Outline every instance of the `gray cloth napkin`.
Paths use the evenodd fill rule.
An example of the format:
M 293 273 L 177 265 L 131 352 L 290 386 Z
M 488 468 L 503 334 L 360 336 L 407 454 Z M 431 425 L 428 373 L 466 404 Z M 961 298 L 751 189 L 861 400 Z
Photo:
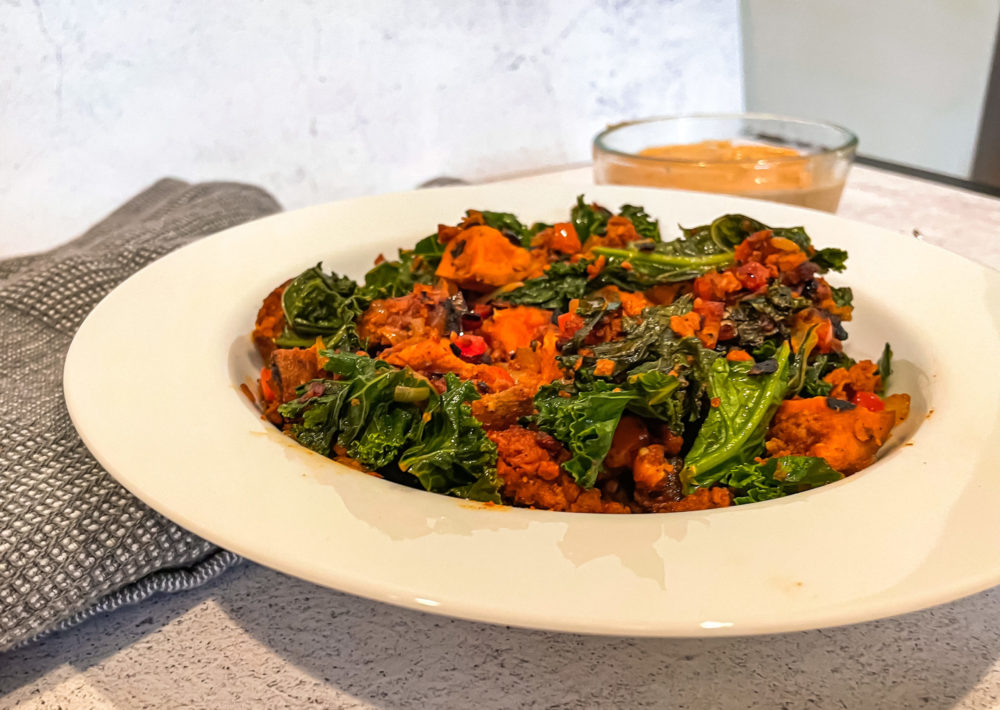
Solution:
M 62 395 L 62 369 L 69 342 L 86 315 L 117 284 L 150 262 L 198 238 L 281 210 L 275 200 L 257 188 L 231 183 L 189 184 L 168 178 L 141 193 L 76 240 L 45 253 L 0 261 L 0 574 L 0 651 L 123 605 L 140 601 L 155 593 L 192 588 L 212 578 L 239 561 L 236 555 L 220 549 L 156 514 L 114 481 L 91 456 L 72 427 Z

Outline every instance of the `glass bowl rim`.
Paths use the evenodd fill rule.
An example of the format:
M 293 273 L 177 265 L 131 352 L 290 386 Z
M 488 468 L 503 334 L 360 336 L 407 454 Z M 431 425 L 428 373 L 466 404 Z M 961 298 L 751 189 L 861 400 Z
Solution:
M 793 117 L 778 114 L 758 113 L 696 113 L 691 114 L 665 115 L 624 121 L 609 125 L 595 136 L 593 143 L 594 150 L 609 154 L 626 157 L 632 160 L 643 161 L 655 164 L 700 165 L 704 166 L 750 164 L 784 163 L 805 162 L 820 156 L 832 155 L 856 150 L 859 138 L 850 130 L 834 123 Z M 669 158 L 641 155 L 637 153 L 614 149 L 604 144 L 604 139 L 612 133 L 621 129 L 638 125 L 662 122 L 677 121 L 686 119 L 747 119 L 767 121 L 778 121 L 827 128 L 839 132 L 844 138 L 844 142 L 838 146 L 807 155 L 778 156 L 761 159 L 706 160 Z

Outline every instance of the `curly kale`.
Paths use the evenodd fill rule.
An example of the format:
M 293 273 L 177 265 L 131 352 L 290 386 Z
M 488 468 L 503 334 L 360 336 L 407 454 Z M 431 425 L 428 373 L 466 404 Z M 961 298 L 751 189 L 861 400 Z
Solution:
M 400 369 L 366 356 L 326 351 L 326 369 L 339 379 L 316 380 L 303 386 L 298 398 L 279 407 L 279 413 L 290 422 L 290 433 L 303 445 L 327 456 L 332 455 L 334 444 L 343 447 L 348 455 L 369 469 L 377 471 L 394 467 L 411 476 L 427 490 L 478 500 L 499 503 L 499 480 L 496 474 L 496 448 L 472 413 L 468 403 L 480 397 L 471 382 L 461 382 L 454 374 L 445 375 L 446 391 L 439 395 L 428 382 L 407 369 Z

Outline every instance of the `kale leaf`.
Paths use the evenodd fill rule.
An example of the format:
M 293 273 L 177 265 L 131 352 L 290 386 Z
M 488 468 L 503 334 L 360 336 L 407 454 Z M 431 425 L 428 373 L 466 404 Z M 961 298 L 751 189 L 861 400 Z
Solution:
M 630 374 L 626 380 L 625 387 L 634 394 L 627 407 L 629 411 L 639 416 L 664 422 L 672 432 L 679 434 L 684 433 L 685 393 L 688 383 L 675 374 L 666 373 L 657 369 L 649 369 Z
M 364 290 L 369 299 L 396 297 L 409 294 L 417 283 L 430 284 L 435 281 L 435 272 L 444 252 L 444 245 L 440 243 L 435 233 L 422 239 L 411 250 L 403 249 L 398 250 L 398 260 L 380 262 L 366 274 Z
M 696 277 L 712 269 L 725 267 L 733 262 L 733 250 L 746 238 L 759 231 L 770 230 L 774 236 L 789 239 L 802 249 L 819 268 L 820 274 L 830 270 L 843 271 L 848 254 L 843 249 L 834 248 L 814 249 L 810 238 L 802 227 L 772 228 L 756 220 L 740 214 L 726 214 L 708 224 L 690 228 L 681 228 L 683 237 L 672 241 L 659 243 L 652 250 L 595 248 L 595 253 L 629 262 L 641 275 L 655 283 L 684 280 Z
M 325 368 L 341 379 L 316 381 L 304 385 L 298 398 L 279 407 L 279 413 L 291 422 L 291 433 L 302 444 L 324 455 L 331 455 L 334 443 L 343 446 L 351 457 L 368 467 L 377 470 L 394 460 L 408 440 L 414 419 L 419 413 L 413 404 L 395 402 L 397 387 L 413 389 L 420 388 L 430 393 L 430 385 L 409 371 L 395 368 L 382 361 L 349 353 L 323 351 L 328 358 Z
M 837 248 L 825 248 L 817 251 L 809 259 L 821 269 L 820 273 L 824 273 L 830 270 L 841 272 L 846 268 L 846 261 L 849 255 L 845 250 Z
M 809 304 L 808 300 L 797 296 L 786 286 L 775 280 L 762 293 L 734 304 L 727 309 L 726 317 L 736 329 L 739 345 L 745 349 L 757 348 L 762 345 L 765 339 L 778 334 L 783 339 L 791 333 L 790 325 L 794 314 Z
M 766 430 L 787 390 L 790 348 L 786 343 L 781 346 L 775 356 L 775 370 L 769 374 L 753 374 L 756 363 L 716 358 L 708 375 L 708 387 L 712 405 L 686 457 L 680 476 L 686 494 L 690 494 L 696 487 L 715 483 L 731 466 L 750 461 L 762 452 Z
M 636 394 L 600 380 L 587 384 L 586 390 L 557 383 L 543 386 L 533 399 L 537 412 L 533 419 L 536 425 L 553 436 L 569 449 L 573 457 L 563 464 L 563 468 L 584 488 L 593 488 L 610 447 L 615 430 L 626 407 Z
M 577 197 L 576 205 L 571 210 L 571 220 L 581 244 L 585 242 L 589 236 L 605 234 L 608 221 L 612 215 L 609 210 L 594 203 L 588 205 L 584 202 L 584 198 L 582 194 Z
M 452 373 L 446 373 L 445 378 L 447 390 L 430 401 L 413 435 L 416 442 L 399 457 L 399 468 L 415 476 L 425 489 L 486 502 L 500 503 L 499 489 L 500 483 L 496 470 L 497 451 L 495 444 L 487 437 L 480 422 L 473 417 L 468 402 L 480 398 L 474 386 L 470 381 L 462 381 Z
M 729 486 L 734 492 L 733 502 L 738 505 L 773 499 L 825 485 L 842 479 L 843 475 L 835 470 L 822 458 L 799 456 L 790 456 L 768 459 L 759 463 L 749 462 L 735 465 L 719 475 L 713 473 L 696 475 L 692 480 L 692 484 L 698 487 L 717 485 Z
M 625 285 L 633 290 L 639 290 L 658 284 L 689 280 L 717 268 L 725 267 L 733 261 L 732 252 L 716 252 L 696 254 L 690 243 L 683 239 L 657 243 L 652 251 L 636 248 L 594 247 L 593 253 L 607 257 L 606 271 L 627 262 L 631 269 L 624 269 L 630 272 Z
M 691 310 L 692 300 L 688 295 L 667 306 L 655 306 L 646 308 L 643 312 L 641 320 L 624 322 L 625 334 L 623 338 L 591 346 L 591 353 L 585 359 L 583 366 L 590 367 L 599 359 L 612 360 L 615 364 L 615 374 L 629 370 L 647 361 L 662 358 L 672 350 L 671 343 L 677 339 L 670 326 L 670 317 L 683 315 Z
M 631 221 L 637 232 L 642 238 L 656 242 L 661 242 L 662 240 L 658 222 L 645 212 L 644 207 L 625 204 L 620 209 L 619 216 L 625 217 Z
M 595 247 L 594 253 L 607 257 L 609 266 L 615 266 L 627 261 L 632 268 L 632 280 L 638 282 L 638 288 L 644 288 L 655 284 L 688 280 L 699 276 L 711 270 L 727 266 L 734 261 L 733 249 L 748 236 L 765 225 L 742 215 L 724 215 L 710 224 L 688 229 L 682 228 L 683 237 L 667 242 L 658 242 L 651 248 L 629 248 Z
M 321 263 L 301 273 L 287 285 L 282 295 L 282 306 L 286 323 L 285 331 L 274 340 L 278 347 L 310 347 L 320 335 L 327 347 L 340 347 L 354 350 L 361 345 L 354 322 L 371 302 L 367 294 L 350 278 L 339 276 L 335 273 L 324 274 Z
M 575 263 L 564 261 L 558 261 L 551 264 L 542 276 L 527 280 L 521 286 L 501 294 L 496 299 L 516 305 L 529 305 L 551 310 L 566 311 L 571 300 L 583 298 L 588 288 L 586 268 L 589 262 L 581 260 Z
M 670 327 L 670 317 L 690 312 L 692 299 L 686 295 L 668 306 L 646 307 L 640 320 L 624 319 L 625 334 L 621 339 L 590 346 L 576 373 L 577 378 L 591 377 L 597 360 L 609 360 L 615 365 L 609 377 L 623 388 L 636 394 L 635 398 L 628 404 L 628 409 L 638 415 L 663 421 L 677 434 L 684 434 L 684 420 L 693 421 L 700 418 L 707 389 L 708 373 L 718 353 L 705 348 L 696 337 L 679 338 Z
M 881 382 L 880 387 L 877 393 L 881 395 L 886 391 L 889 378 L 892 373 L 892 361 L 893 353 L 889 343 L 885 343 L 883 351 L 877 363 L 877 371 L 881 378 Z
M 281 415 L 292 422 L 290 432 L 297 441 L 304 446 L 325 456 L 330 456 L 335 439 L 340 429 L 340 415 L 348 396 L 351 386 L 349 382 L 329 380 L 313 381 L 303 388 L 307 391 L 296 399 L 281 405 L 278 410 Z
M 468 402 L 480 397 L 471 383 L 461 381 L 452 373 L 446 375 L 446 391 L 439 395 L 428 382 L 407 369 L 401 369 L 363 355 L 324 351 L 328 359 L 325 368 L 339 378 L 315 381 L 304 385 L 298 398 L 279 407 L 279 413 L 290 423 L 289 430 L 298 442 L 326 456 L 331 455 L 335 444 L 344 447 L 348 455 L 369 469 L 377 471 L 395 466 L 414 477 L 427 490 L 483 501 L 500 502 L 499 490 L 500 482 L 496 473 L 496 448 L 472 414 Z
M 831 297 L 836 306 L 847 307 L 852 306 L 853 300 L 853 290 L 849 287 L 833 287 L 831 290 Z
M 757 232 L 768 229 L 767 225 L 741 214 L 728 214 L 715 219 L 708 227 L 708 235 L 719 250 L 727 251 L 733 249 L 748 237 Z M 690 231 L 700 235 L 705 228 L 700 227 L 693 230 L 684 230 L 686 235 Z

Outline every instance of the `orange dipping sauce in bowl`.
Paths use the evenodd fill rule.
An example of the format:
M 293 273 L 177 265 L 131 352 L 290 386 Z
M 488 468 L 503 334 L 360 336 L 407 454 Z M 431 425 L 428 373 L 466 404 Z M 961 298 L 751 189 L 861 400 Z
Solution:
M 636 122 L 612 127 L 598 136 L 594 144 L 595 181 L 600 184 L 619 184 L 664 187 L 747 196 L 798 205 L 832 212 L 836 210 L 857 142 L 851 133 L 835 127 L 801 121 L 749 116 L 685 117 Z M 838 144 L 831 149 L 790 133 L 806 132 L 814 126 L 842 132 L 845 136 L 833 135 L 827 142 Z M 707 138 L 693 142 L 659 142 L 658 137 L 687 136 L 700 133 L 729 135 L 733 138 Z M 700 124 L 701 131 L 691 131 L 691 123 Z

